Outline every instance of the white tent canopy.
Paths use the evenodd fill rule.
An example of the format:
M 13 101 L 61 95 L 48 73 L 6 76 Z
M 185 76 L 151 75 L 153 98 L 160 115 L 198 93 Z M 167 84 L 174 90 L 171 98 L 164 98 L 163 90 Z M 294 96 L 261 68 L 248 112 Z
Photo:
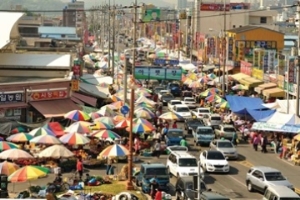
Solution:
M 54 145 L 45 149 L 38 154 L 37 157 L 44 158 L 66 158 L 73 157 L 74 155 L 73 153 L 64 146 L 62 145 Z
M 144 96 L 139 97 L 136 101 L 136 103 L 144 103 L 142 102 L 153 105 L 157 104 L 153 101 Z
M 195 70 L 197 68 L 194 64 L 190 63 L 186 63 L 188 64 L 180 64 L 181 68 L 185 70 Z
M 296 100 L 292 99 L 293 100 L 281 100 L 277 99 L 276 102 L 272 103 L 264 104 L 262 105 L 264 106 L 271 109 L 276 109 L 278 112 L 292 114 L 296 114 Z M 300 109 L 299 110 L 300 112 Z
M 282 113 L 277 111 L 271 116 L 261 120 L 261 121 L 266 122 L 272 124 L 276 124 L 284 126 L 285 125 L 291 125 L 300 124 L 300 118 L 298 117 L 294 114 L 290 114 Z

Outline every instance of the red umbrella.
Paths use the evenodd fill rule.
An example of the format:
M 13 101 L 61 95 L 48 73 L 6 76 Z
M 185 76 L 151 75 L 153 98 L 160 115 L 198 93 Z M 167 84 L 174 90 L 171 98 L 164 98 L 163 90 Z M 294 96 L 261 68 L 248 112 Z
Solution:
M 64 129 L 64 128 L 60 123 L 56 122 L 51 122 L 47 124 L 44 127 L 49 130 L 53 132 L 56 136 L 61 136 L 65 134 Z

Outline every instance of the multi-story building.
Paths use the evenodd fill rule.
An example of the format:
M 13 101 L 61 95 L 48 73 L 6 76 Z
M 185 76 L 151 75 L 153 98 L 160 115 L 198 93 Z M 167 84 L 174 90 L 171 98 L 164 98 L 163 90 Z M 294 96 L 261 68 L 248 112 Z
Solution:
M 63 18 L 62 22 L 63 26 L 68 27 L 76 27 L 79 32 L 83 30 L 84 28 L 85 17 L 84 6 L 84 2 L 82 1 L 78 1 L 74 0 L 70 3 L 68 3 L 68 4 L 63 10 Z
M 176 7 L 177 10 L 185 10 L 187 7 L 187 0 L 177 0 Z

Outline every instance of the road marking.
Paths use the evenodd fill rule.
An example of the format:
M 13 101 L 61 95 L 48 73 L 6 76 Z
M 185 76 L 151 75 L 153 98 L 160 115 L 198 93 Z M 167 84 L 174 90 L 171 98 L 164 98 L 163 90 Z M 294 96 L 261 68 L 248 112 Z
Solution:
M 286 160 L 279 157 L 277 157 L 277 158 L 286 163 L 292 166 L 296 166 L 294 164 Z
M 237 163 L 244 166 L 248 168 L 250 168 L 254 166 L 251 162 L 247 161 L 236 161 L 236 163 Z
M 245 187 L 248 187 L 245 185 L 246 184 L 241 181 L 230 175 L 227 176 L 229 177 L 241 185 Z

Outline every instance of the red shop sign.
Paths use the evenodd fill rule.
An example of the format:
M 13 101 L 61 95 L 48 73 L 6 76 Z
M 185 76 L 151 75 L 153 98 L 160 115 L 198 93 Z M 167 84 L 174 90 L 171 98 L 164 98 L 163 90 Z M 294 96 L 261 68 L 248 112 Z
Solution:
M 224 11 L 224 4 L 210 3 L 202 3 L 200 7 L 200 10 L 203 11 Z M 226 11 L 229 11 L 230 9 L 230 4 L 226 4 L 225 7 Z
M 68 96 L 68 94 L 66 90 L 56 90 L 52 91 L 48 91 L 36 92 L 32 92 L 31 96 L 30 94 L 30 99 L 31 101 L 48 100 L 60 99 L 67 98 Z
M 240 66 L 240 71 L 245 74 L 251 76 L 252 70 L 252 64 L 245 61 L 241 61 L 240 64 L 241 68 Z

